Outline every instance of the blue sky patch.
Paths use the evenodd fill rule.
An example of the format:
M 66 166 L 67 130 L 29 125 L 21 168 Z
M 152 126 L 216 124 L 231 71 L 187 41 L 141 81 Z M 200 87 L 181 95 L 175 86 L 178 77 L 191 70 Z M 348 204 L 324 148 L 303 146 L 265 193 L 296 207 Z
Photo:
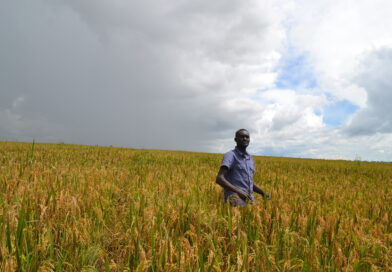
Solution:
M 319 87 L 318 82 L 308 55 L 305 53 L 300 53 L 293 47 L 288 47 L 288 48 L 284 55 L 278 68 L 278 77 L 276 83 L 276 87 L 280 89 L 302 90 L 305 89 L 315 89 Z M 357 111 L 359 107 L 346 100 L 342 100 L 318 110 L 315 113 L 323 116 L 323 121 L 330 126 L 341 126 L 348 118 L 348 117 Z M 333 97 L 327 93 L 325 93 L 328 99 L 333 101 Z
M 282 59 L 282 63 L 279 69 L 279 74 L 276 83 L 276 87 L 280 89 L 299 89 L 297 88 L 306 89 L 312 89 L 318 86 L 317 80 L 306 54 L 295 54 L 294 49 L 288 49 L 286 56 Z
M 331 104 L 327 106 L 322 110 L 323 116 L 323 120 L 327 125 L 334 126 L 339 126 L 343 124 L 347 119 L 349 116 L 356 112 L 359 108 L 359 107 L 353 104 L 346 100 L 344 100 L 333 104 Z

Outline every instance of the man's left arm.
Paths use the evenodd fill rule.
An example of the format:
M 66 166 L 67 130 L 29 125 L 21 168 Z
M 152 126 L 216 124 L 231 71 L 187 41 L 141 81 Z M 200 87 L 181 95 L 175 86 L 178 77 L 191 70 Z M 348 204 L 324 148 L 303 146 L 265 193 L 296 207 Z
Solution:
M 269 193 L 267 192 L 265 192 L 255 184 L 253 184 L 253 191 L 261 195 L 269 200 L 271 199 L 271 197 Z
M 253 182 L 253 191 L 261 195 L 267 199 L 270 200 L 271 198 L 270 194 L 267 192 L 265 192 L 259 187 L 255 184 Z M 253 158 L 252 157 L 253 171 L 253 175 L 256 171 L 254 164 Z

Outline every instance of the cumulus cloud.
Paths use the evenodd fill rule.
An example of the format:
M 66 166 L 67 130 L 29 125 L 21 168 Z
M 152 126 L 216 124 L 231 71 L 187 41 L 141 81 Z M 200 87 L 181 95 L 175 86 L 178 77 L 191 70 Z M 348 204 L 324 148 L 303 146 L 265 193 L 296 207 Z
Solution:
M 377 133 L 392 133 L 392 112 L 390 108 L 390 104 L 392 100 L 392 47 L 390 48 L 384 48 L 370 52 L 363 60 L 357 76 L 355 78 L 355 82 L 366 90 L 368 94 L 368 101 L 367 106 L 354 115 L 351 121 L 347 126 L 346 130 L 351 136 L 360 135 L 371 135 Z
M 381 46 L 392 45 L 389 27 L 392 23 L 392 18 L 389 14 L 392 10 L 392 2 L 383 0 L 370 1 L 364 0 L 334 1 L 324 0 L 318 1 L 298 0 L 289 21 L 291 26 L 290 31 L 291 42 L 295 47 L 308 54 L 321 88 L 325 91 L 343 100 L 347 100 L 363 108 L 366 104 L 367 91 L 354 83 L 351 79 L 357 70 L 362 54 Z

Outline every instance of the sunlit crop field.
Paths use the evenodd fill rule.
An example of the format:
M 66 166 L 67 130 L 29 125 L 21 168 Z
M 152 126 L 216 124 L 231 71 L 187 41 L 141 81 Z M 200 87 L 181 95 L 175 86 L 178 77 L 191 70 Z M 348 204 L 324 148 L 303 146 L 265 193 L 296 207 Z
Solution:
M 392 164 L 262 157 L 254 157 L 257 170 L 254 181 L 272 195 L 272 200 L 266 201 L 257 195 L 257 202 L 244 208 L 231 207 L 223 202 L 222 189 L 214 182 L 223 154 L 142 150 L 108 147 L 0 142 L 0 271 L 392 271 Z

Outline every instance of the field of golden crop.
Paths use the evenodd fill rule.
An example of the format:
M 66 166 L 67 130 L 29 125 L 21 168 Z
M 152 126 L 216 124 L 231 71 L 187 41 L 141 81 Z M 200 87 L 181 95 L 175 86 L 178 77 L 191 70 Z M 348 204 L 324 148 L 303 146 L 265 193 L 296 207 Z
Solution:
M 272 200 L 266 202 L 258 195 L 256 204 L 241 208 L 235 208 L 223 203 L 222 189 L 214 182 L 222 158 L 222 154 L 212 154 L 143 150 L 108 147 L 0 142 L 0 271 L 392 271 L 392 164 L 262 157 L 255 157 L 256 170 L 255 183 L 272 194 Z

